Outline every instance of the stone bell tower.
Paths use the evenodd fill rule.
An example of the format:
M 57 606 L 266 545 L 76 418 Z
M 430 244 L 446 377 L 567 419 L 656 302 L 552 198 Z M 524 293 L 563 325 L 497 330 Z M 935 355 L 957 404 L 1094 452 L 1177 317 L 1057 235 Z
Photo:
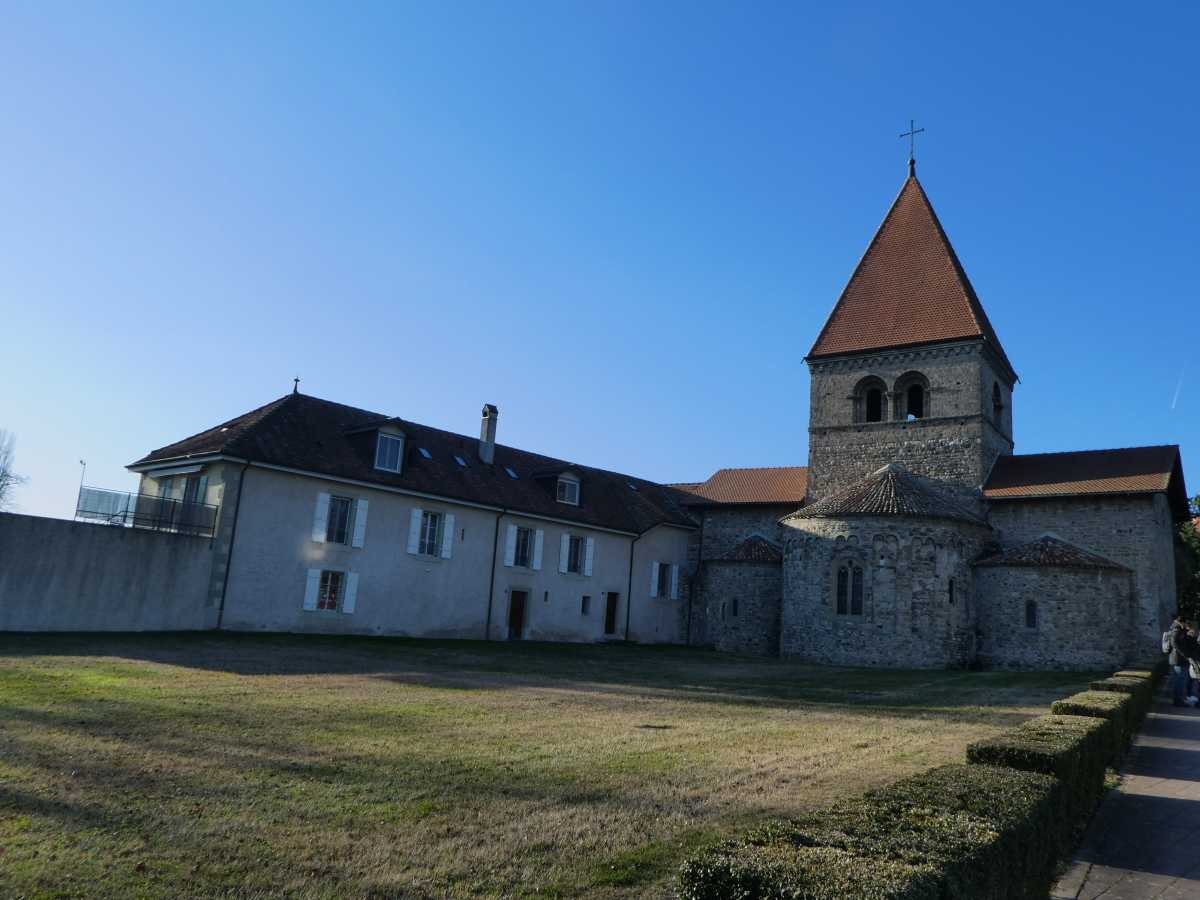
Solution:
M 1016 374 L 915 173 L 915 164 L 910 160 L 908 176 L 806 358 L 811 377 L 809 440 L 808 499 L 812 503 L 892 462 L 917 475 L 940 480 L 959 494 L 976 495 L 998 456 L 1013 452 L 1012 400 Z

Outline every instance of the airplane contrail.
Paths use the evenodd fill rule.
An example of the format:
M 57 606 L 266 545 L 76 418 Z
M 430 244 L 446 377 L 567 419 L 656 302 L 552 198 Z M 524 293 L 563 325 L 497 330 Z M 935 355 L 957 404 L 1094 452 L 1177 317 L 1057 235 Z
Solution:
M 1173 411 L 1176 407 L 1177 402 L 1180 394 L 1186 369 L 1184 369 L 1181 373 L 1172 401 L 1170 409 Z

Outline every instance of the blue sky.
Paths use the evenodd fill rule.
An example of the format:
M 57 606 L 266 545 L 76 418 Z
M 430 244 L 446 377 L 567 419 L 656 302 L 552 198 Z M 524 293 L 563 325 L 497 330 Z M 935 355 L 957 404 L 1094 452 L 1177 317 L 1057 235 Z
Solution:
M 500 442 L 661 481 L 700 480 L 719 467 L 806 463 L 808 378 L 802 359 L 904 178 L 908 118 L 927 128 L 917 148 L 920 176 L 1021 378 L 1014 402 L 1018 453 L 1180 442 L 1192 492 L 1200 488 L 1200 310 L 1194 273 L 1200 208 L 1199 9 L 1195 4 L 922 4 L 478 3 L 449 4 L 27 4 L 6 6 L 0 38 L 0 300 L 3 307 L 0 426 L 16 433 L 21 512 L 70 516 L 83 457 L 89 484 L 130 490 L 136 482 L 122 467 L 144 453 L 283 395 L 298 374 L 307 393 L 473 435 L 484 401 L 500 406 Z

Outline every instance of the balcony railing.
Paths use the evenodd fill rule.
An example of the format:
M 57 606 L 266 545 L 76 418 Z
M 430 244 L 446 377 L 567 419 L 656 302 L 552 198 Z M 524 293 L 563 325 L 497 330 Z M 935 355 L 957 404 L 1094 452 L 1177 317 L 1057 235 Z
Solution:
M 207 537 L 214 536 L 218 506 L 148 495 L 106 490 L 92 487 L 80 487 L 75 518 L 121 526 Z

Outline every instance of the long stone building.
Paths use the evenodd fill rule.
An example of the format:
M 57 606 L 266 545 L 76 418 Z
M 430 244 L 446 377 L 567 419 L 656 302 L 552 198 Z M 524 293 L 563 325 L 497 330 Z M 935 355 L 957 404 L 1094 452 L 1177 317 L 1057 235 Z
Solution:
M 720 470 L 703 483 L 664 485 L 498 444 L 498 410 L 485 405 L 477 439 L 294 392 L 244 415 L 149 453 L 128 467 L 142 477 L 140 496 L 216 509 L 198 612 L 192 609 L 189 627 L 466 638 L 689 643 L 733 652 L 791 656 L 829 664 L 910 667 L 1108 668 L 1153 653 L 1176 601 L 1174 528 L 1188 513 L 1178 447 L 1164 446 L 1028 455 L 1014 454 L 1013 411 L 1017 374 L 912 169 L 806 358 L 811 379 L 808 466 Z

